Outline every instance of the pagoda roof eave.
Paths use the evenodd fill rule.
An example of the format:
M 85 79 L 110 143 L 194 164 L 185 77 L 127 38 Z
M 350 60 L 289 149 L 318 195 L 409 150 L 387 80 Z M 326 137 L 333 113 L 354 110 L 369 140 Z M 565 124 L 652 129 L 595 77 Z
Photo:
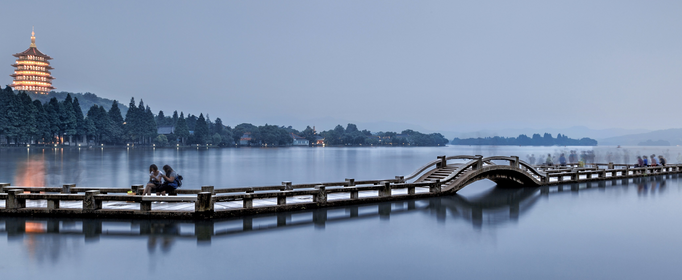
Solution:
M 41 52 L 35 47 L 29 47 L 28 49 L 23 52 L 14 54 L 13 56 L 18 57 L 24 55 L 33 55 L 42 57 L 46 59 L 47 60 L 51 60 L 52 58 L 45 54 Z
M 34 75 L 24 75 L 12 74 L 8 76 L 13 77 L 15 78 L 19 76 L 36 76 Z M 57 79 L 51 76 L 38 76 L 41 77 L 51 80 Z

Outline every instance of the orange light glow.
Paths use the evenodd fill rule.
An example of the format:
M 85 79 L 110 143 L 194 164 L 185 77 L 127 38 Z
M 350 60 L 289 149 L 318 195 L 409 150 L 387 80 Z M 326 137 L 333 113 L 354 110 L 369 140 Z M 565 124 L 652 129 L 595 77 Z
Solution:
M 45 72 L 29 71 L 15 71 L 14 73 L 18 75 L 33 75 L 44 76 L 48 76 L 50 75 L 49 72 Z
M 49 64 L 45 62 L 33 61 L 23 60 L 19 60 L 15 62 L 19 65 L 32 65 L 45 66 L 49 66 Z
M 41 82 L 27 81 L 22 80 L 18 81 L 14 81 L 14 85 L 18 86 L 25 85 L 33 85 L 44 86 L 48 86 L 52 85 L 49 83 Z
M 45 178 L 45 166 L 46 164 L 43 155 L 37 155 L 32 157 L 26 161 L 17 165 L 16 173 L 14 182 L 19 186 L 32 187 L 43 187 L 46 185 Z
M 25 232 L 28 233 L 45 233 L 46 231 L 46 226 L 42 223 L 38 222 L 34 222 L 26 221 L 25 226 Z

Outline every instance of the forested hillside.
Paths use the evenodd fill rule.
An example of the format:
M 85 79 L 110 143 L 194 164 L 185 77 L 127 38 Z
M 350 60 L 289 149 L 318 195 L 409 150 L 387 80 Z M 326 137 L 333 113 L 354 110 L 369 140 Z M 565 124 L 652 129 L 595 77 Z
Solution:
M 33 100 L 39 100 L 42 104 L 48 103 L 51 98 L 55 98 L 61 102 L 66 99 L 67 95 L 71 95 L 72 98 L 78 98 L 82 112 L 87 112 L 93 105 L 97 105 L 103 107 L 106 111 L 110 110 L 114 100 L 109 99 L 100 97 L 92 93 L 87 92 L 85 93 L 56 92 L 51 92 L 47 95 L 43 94 L 38 94 L 30 92 L 26 92 L 29 97 Z M 122 114 L 124 115 L 127 113 L 128 107 L 122 104 L 118 104 L 119 108 Z
M 238 124 L 233 128 L 227 125 L 218 117 L 213 122 L 207 115 L 200 112 L 199 116 L 176 111 L 169 115 L 160 110 L 155 115 L 149 104 L 131 98 L 126 108 L 117 101 L 98 97 L 90 93 L 85 94 L 62 92 L 53 92 L 47 95 L 41 95 L 21 91 L 15 92 L 10 86 L 0 90 L 0 144 L 10 145 L 51 144 L 140 145 L 153 145 L 161 146 L 172 145 L 261 146 L 285 146 L 292 145 L 295 134 L 310 141 L 308 145 L 318 145 L 349 146 L 442 146 L 448 142 L 440 133 L 424 134 L 408 129 L 399 134 L 395 132 L 383 132 L 373 133 L 367 130 L 359 130 L 355 124 L 349 124 L 345 129 L 338 124 L 334 129 L 318 133 L 308 126 L 304 131 L 298 131 L 290 126 L 268 125 L 257 126 L 247 123 Z

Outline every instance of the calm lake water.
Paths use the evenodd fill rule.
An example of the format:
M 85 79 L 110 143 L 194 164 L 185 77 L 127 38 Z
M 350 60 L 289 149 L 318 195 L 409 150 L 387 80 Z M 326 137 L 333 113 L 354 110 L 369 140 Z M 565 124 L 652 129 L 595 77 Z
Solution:
M 682 272 L 677 266 L 682 260 L 682 180 L 675 175 L 648 177 L 636 180 L 581 184 L 579 191 L 566 190 L 543 195 L 535 188 L 516 189 L 498 188 L 491 181 L 480 181 L 467 187 L 457 195 L 435 198 L 256 216 L 207 222 L 160 220 L 107 220 L 0 218 L 0 261 L 1 279 L 201 279 L 306 279 L 424 279 L 447 278 L 480 279 L 681 279 Z M 456 147 L 411 148 L 164 149 L 87 148 L 79 149 L 0 149 L 0 181 L 25 186 L 54 186 L 75 182 L 80 186 L 105 187 L 122 187 L 145 182 L 148 164 L 170 164 L 185 177 L 184 188 L 198 188 L 202 185 L 229 187 L 277 185 L 282 181 L 302 182 L 341 181 L 345 178 L 376 179 L 405 175 L 440 155 L 474 154 L 491 155 L 535 155 L 587 149 L 576 147 Z M 664 154 L 674 163 L 680 151 L 678 147 L 629 147 L 630 160 L 637 154 Z M 596 147 L 597 161 L 622 162 L 625 156 L 623 149 Z M 276 227 L 284 219 L 288 225 Z

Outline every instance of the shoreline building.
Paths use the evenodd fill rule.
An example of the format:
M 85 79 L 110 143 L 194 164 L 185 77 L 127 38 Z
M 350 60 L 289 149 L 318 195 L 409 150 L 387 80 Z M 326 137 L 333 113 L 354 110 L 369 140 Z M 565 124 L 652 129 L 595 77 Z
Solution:
M 53 69 L 50 65 L 49 60 L 53 59 L 49 56 L 44 54 L 37 49 L 35 42 L 35 34 L 32 30 L 31 42 L 30 47 L 23 52 L 14 54 L 17 59 L 15 63 L 11 65 L 15 68 L 14 74 L 9 75 L 14 78 L 13 83 L 10 85 L 14 90 L 34 92 L 40 94 L 46 94 L 55 89 L 52 85 L 52 80 L 54 80 L 49 70 Z

